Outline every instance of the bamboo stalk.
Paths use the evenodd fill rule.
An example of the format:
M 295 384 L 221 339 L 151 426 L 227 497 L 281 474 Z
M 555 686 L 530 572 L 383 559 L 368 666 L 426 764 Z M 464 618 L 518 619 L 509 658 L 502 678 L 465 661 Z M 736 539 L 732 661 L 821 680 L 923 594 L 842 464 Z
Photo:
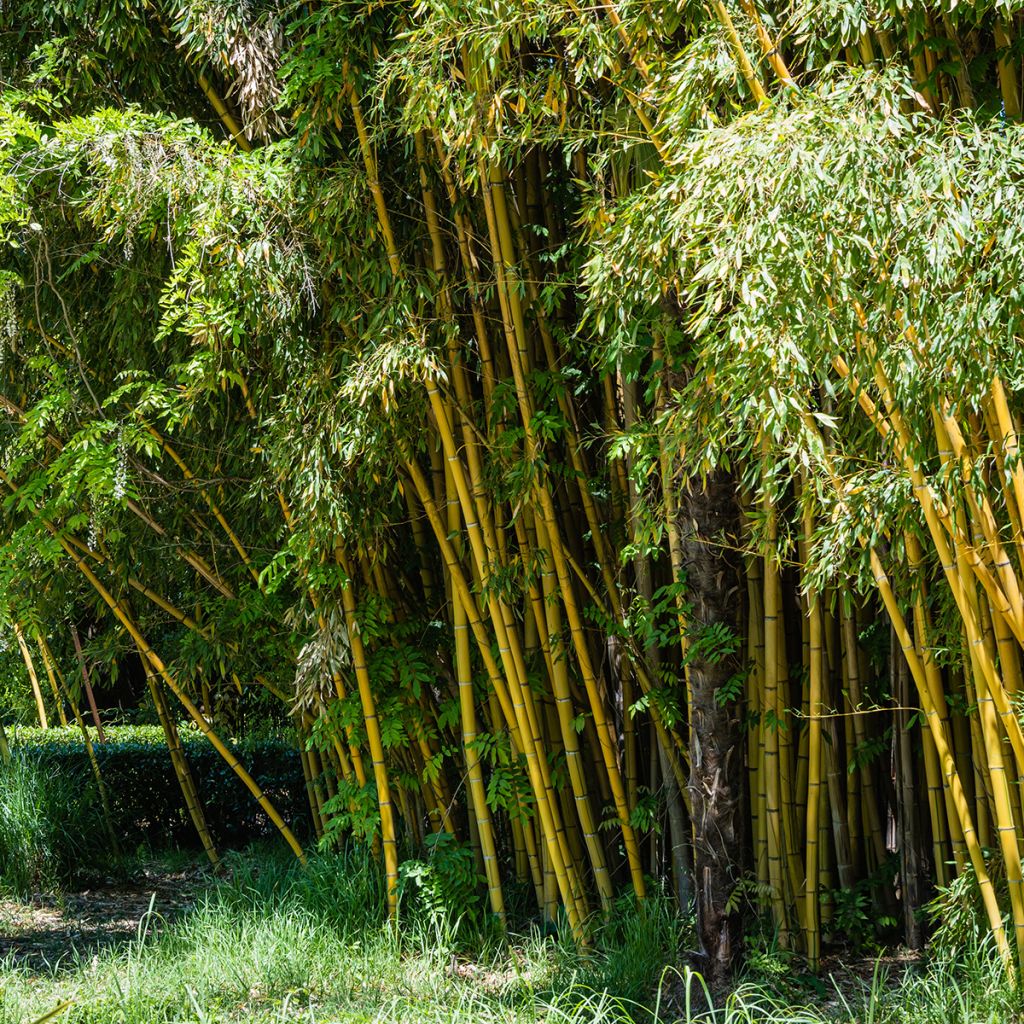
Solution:
M 60 691 L 58 687 L 52 660 L 47 654 L 48 649 L 40 632 L 36 629 L 33 636 L 39 648 L 59 718 L 62 727 L 68 727 L 68 721 L 64 709 Z
M 915 683 L 942 766 L 947 786 L 951 792 L 990 926 L 1001 958 L 1009 976 L 1013 976 L 1013 961 L 1002 920 L 1002 915 L 977 836 L 956 767 L 929 691 L 924 671 L 880 559 L 872 547 L 869 552 L 872 571 L 879 594 L 887 611 Z
M 97 736 L 100 743 L 105 743 L 106 739 L 93 692 L 76 625 L 72 624 L 71 633 L 83 680 L 83 687 L 86 695 L 94 725 L 97 731 Z
M 778 569 L 774 547 L 777 539 L 774 503 L 765 493 L 766 526 L 765 530 L 764 587 L 764 688 L 761 714 L 764 734 L 764 745 L 765 827 L 767 842 L 768 870 L 773 914 L 781 947 L 786 948 L 789 942 L 789 928 L 786 909 L 786 888 L 783 858 L 785 841 L 780 804 L 779 707 L 779 674 L 781 629 Z
M 387 899 L 389 920 L 397 920 L 398 888 L 398 863 L 394 813 L 382 739 L 353 592 L 353 580 L 352 565 L 340 547 L 336 552 L 337 560 L 348 577 L 348 582 L 341 592 L 353 669 L 357 682 L 370 751 L 381 821 L 381 836 L 383 845 L 387 886 Z
M 59 683 L 60 690 L 67 698 L 76 723 L 82 736 L 84 745 L 100 798 L 105 828 L 115 857 L 120 857 L 120 844 L 117 837 L 108 791 L 91 739 L 77 703 L 66 686 L 53 658 L 52 653 L 43 635 L 37 631 L 36 637 L 40 652 L 50 678 Z
M 176 776 L 190 817 L 209 860 L 215 868 L 219 866 L 220 859 L 211 835 L 193 777 L 182 747 L 177 729 L 163 696 L 153 663 L 147 656 L 143 654 L 143 662 L 150 694 L 160 722 Z
M 730 14 L 723 0 L 711 0 L 711 6 L 723 29 L 732 51 L 741 75 L 751 95 L 759 107 L 768 103 L 768 97 L 755 71 Z
M 13 628 L 17 641 L 29 678 L 35 702 L 40 727 L 45 730 L 49 727 L 41 690 L 34 664 L 20 625 L 16 620 L 13 624 Z
M 808 735 L 809 739 L 806 817 L 806 877 L 804 925 L 806 938 L 806 950 L 811 969 L 817 969 L 821 951 L 821 921 L 819 897 L 820 853 L 818 846 L 818 822 L 821 798 L 822 748 L 823 632 L 823 626 L 817 593 L 809 590 L 807 595 L 809 628 L 809 714 Z M 804 526 L 804 546 L 809 545 L 813 530 L 813 518 L 805 497 Z

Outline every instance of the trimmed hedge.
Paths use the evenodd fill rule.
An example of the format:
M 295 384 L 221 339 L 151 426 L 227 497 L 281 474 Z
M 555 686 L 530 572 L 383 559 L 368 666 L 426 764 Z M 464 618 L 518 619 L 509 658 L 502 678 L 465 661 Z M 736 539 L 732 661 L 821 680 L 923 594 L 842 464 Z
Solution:
M 105 726 L 108 742 L 93 744 L 110 797 L 115 826 L 127 845 L 146 843 L 154 847 L 199 847 L 199 841 L 185 804 L 161 730 L 158 726 Z M 244 785 L 212 746 L 192 728 L 181 726 L 180 736 L 214 840 L 219 849 L 241 848 L 252 841 L 276 835 L 277 830 Z M 252 775 L 301 842 L 312 836 L 312 823 L 298 749 L 279 739 L 250 739 L 229 744 L 241 764 Z M 11 747 L 31 751 L 58 774 L 93 780 L 82 736 L 74 727 L 49 729 L 19 728 L 10 732 Z

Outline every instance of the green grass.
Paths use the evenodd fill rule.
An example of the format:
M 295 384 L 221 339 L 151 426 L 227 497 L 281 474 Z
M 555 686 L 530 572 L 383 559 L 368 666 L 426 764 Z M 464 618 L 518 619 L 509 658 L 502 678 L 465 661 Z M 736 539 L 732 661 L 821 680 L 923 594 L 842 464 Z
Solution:
M 37 751 L 16 749 L 9 763 L 0 766 L 0 894 L 24 896 L 34 891 L 59 888 L 85 871 L 99 858 L 110 857 L 91 777 L 72 771 L 57 771 L 43 763 Z
M 145 928 L 137 940 L 97 955 L 74 956 L 43 975 L 8 963 L 0 970 L 0 1022 L 13 1024 L 40 1014 L 67 998 L 75 1002 L 62 1020 L 103 1024 L 167 1021 L 221 1022 L 236 1021 L 442 1022 L 625 1019 L 615 1005 L 632 1003 L 654 990 L 664 962 L 674 957 L 681 930 L 662 902 L 624 916 L 615 927 L 597 931 L 594 952 L 581 956 L 570 944 L 534 933 L 506 941 L 461 927 L 456 920 L 413 913 L 395 930 L 380 919 L 381 889 L 378 871 L 361 856 L 315 857 L 305 871 L 263 852 L 256 858 L 234 857 L 232 881 L 213 885 L 196 908 L 165 929 Z M 581 1005 L 591 1006 L 600 1018 L 578 1016 Z
M 195 908 L 164 928 L 156 917 L 143 923 L 138 938 L 101 953 L 72 956 L 46 972 L 0 963 L 0 1024 L 22 1024 L 69 999 L 75 1001 L 61 1019 L 72 1024 L 150 1024 L 154 1022 L 357 1024 L 538 1024 L 666 1024 L 679 1021 L 731 1024 L 820 1024 L 824 1021 L 864 1024 L 1005 1024 L 1021 1018 L 1022 1002 L 1009 988 L 989 950 L 979 947 L 896 980 L 878 970 L 871 982 L 844 981 L 840 990 L 825 979 L 818 992 L 784 996 L 764 978 L 747 978 L 711 1018 L 700 978 L 676 967 L 693 938 L 658 898 L 642 908 L 621 905 L 610 924 L 596 928 L 592 950 L 582 954 L 565 941 L 533 931 L 503 939 L 447 916 L 409 911 L 397 930 L 380 920 L 381 884 L 375 865 L 358 855 L 315 857 L 305 871 L 263 850 L 232 858 L 232 879 L 211 884 Z

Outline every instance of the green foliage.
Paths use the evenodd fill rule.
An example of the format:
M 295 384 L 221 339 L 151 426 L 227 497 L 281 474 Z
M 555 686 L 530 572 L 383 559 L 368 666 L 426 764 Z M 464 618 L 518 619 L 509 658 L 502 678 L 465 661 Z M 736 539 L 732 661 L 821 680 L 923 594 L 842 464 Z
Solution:
M 664 809 L 664 801 L 660 798 L 661 794 L 653 793 L 645 786 L 637 786 L 637 793 L 636 802 L 631 812 L 630 823 L 636 829 L 648 831 L 654 834 L 660 834 L 662 830 L 661 825 L 661 819 Z M 601 823 L 601 827 L 605 829 L 611 829 L 615 827 L 613 814 L 609 814 Z
M 12 639 L 4 649 L 0 649 L 0 718 L 10 728 L 12 723 L 31 725 L 38 723 L 38 715 L 31 689 L 27 684 L 24 665 L 15 643 Z M 4 646 L 0 641 L 0 648 Z
M 473 852 L 449 833 L 443 831 L 428 836 L 425 841 L 425 859 L 404 861 L 399 867 L 401 912 L 404 920 L 413 919 L 422 914 L 428 922 L 435 925 L 445 920 L 470 928 L 479 926 L 482 908 L 481 901 L 481 878 L 477 875 Z
M 56 764 L 41 751 L 21 748 L 15 751 L 9 764 L 0 763 L 0 893 L 22 897 L 37 892 L 63 888 L 83 876 L 95 873 L 99 864 L 111 855 L 97 796 L 87 765 Z
M 691 377 L 659 425 L 694 467 L 740 466 L 751 492 L 785 495 L 790 479 L 811 474 L 803 499 L 822 511 L 807 567 L 816 586 L 830 580 L 867 587 L 860 545 L 918 530 L 907 479 L 885 470 L 886 445 L 851 405 L 831 362 L 841 352 L 859 381 L 870 381 L 876 352 L 884 367 L 920 458 L 939 493 L 957 495 L 964 482 L 932 461 L 922 440 L 932 435 L 927 409 L 940 394 L 954 394 L 964 405 L 977 403 L 995 372 L 1020 379 L 1020 351 L 1014 340 L 1022 317 L 1017 272 L 1020 207 L 1010 199 L 1022 136 L 1018 126 L 998 126 L 981 113 L 934 120 L 911 110 L 900 73 L 874 74 L 834 68 L 808 87 L 755 113 L 681 137 L 677 166 L 621 201 L 595 241 L 586 272 L 610 348 L 623 345 L 622 335 L 660 328 L 665 319 L 660 300 L 666 281 L 679 282 L 679 305 L 687 311 L 684 331 L 671 334 L 680 366 L 699 356 L 701 371 Z M 898 324 L 928 324 L 929 346 L 910 346 Z M 873 345 L 857 347 L 858 309 Z M 770 473 L 757 455 L 762 437 L 770 444 Z M 843 496 L 835 494 L 836 473 L 845 480 Z
M 989 928 L 976 875 L 971 865 L 966 865 L 963 871 L 948 885 L 940 889 L 925 909 L 932 927 L 931 942 L 939 957 L 954 958 L 964 949 L 978 949 L 985 943 Z M 990 878 L 1000 898 L 1004 898 L 1008 889 L 1000 857 L 992 851 L 985 851 L 986 864 Z
M 368 843 L 379 833 L 380 815 L 376 791 L 372 781 L 361 787 L 356 780 L 339 779 L 336 784 L 338 791 L 324 802 L 324 812 L 327 818 L 321 843 L 324 849 L 339 848 L 349 834 L 358 840 Z
M 128 847 L 143 843 L 160 849 L 176 844 L 194 848 L 199 841 L 187 812 L 161 728 L 153 726 L 112 727 L 108 743 L 100 744 L 94 739 L 94 748 L 109 795 L 116 830 Z M 214 841 L 225 848 L 238 848 L 256 839 L 276 834 L 275 828 L 225 761 L 195 730 L 182 725 L 180 735 Z M 311 831 L 308 801 L 299 756 L 293 747 L 276 739 L 253 739 L 234 745 L 234 753 L 256 779 L 300 838 L 308 838 Z M 12 749 L 23 752 L 41 771 L 59 778 L 83 779 L 90 792 L 91 769 L 80 733 L 71 727 L 64 729 L 24 729 L 12 734 Z M 95 794 L 89 807 L 96 812 Z
M 856 951 L 879 951 L 880 939 L 894 928 L 898 922 L 892 915 L 878 914 L 873 904 L 871 889 L 871 880 L 863 879 L 848 889 L 836 889 L 829 895 L 833 905 L 832 930 Z

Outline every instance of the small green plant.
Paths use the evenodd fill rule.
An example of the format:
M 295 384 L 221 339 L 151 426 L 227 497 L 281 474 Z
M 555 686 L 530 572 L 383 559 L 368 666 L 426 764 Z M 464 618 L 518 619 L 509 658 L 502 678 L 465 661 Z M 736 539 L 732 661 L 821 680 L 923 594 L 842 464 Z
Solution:
M 881 912 L 875 903 L 875 891 L 890 887 L 897 865 L 896 860 L 890 857 L 870 876 L 860 880 L 852 887 L 835 889 L 824 895 L 822 902 L 831 901 L 833 909 L 831 932 L 854 952 L 878 951 L 881 938 L 899 922 L 890 914 Z
M 978 946 L 989 932 L 989 928 L 976 875 L 971 865 L 967 864 L 959 875 L 948 885 L 938 890 L 937 894 L 925 909 L 932 931 L 929 943 L 939 956 L 954 956 L 960 951 Z M 1001 859 L 994 851 L 984 850 L 989 876 L 1001 900 L 1005 896 L 1007 887 Z
M 777 937 L 773 935 L 769 937 L 748 937 L 744 963 L 744 970 L 746 975 L 770 986 L 783 983 L 793 970 L 795 958 L 793 953 L 779 945 Z
M 833 909 L 832 929 L 847 940 L 854 949 L 863 949 L 869 946 L 875 937 L 873 919 L 870 912 L 871 906 L 870 891 L 865 887 L 857 885 L 851 888 L 842 888 L 834 890 L 831 894 Z
M 756 914 L 763 913 L 771 907 L 772 887 L 767 883 L 758 881 L 753 874 L 747 873 L 735 883 L 726 904 L 725 911 L 731 914 L 745 908 Z
M 403 911 L 407 914 L 422 914 L 432 925 L 446 918 L 455 918 L 470 925 L 478 924 L 480 909 L 480 886 L 482 879 L 477 875 L 472 852 L 448 832 L 440 832 L 426 837 L 426 858 L 406 860 L 399 868 L 399 894 Z

